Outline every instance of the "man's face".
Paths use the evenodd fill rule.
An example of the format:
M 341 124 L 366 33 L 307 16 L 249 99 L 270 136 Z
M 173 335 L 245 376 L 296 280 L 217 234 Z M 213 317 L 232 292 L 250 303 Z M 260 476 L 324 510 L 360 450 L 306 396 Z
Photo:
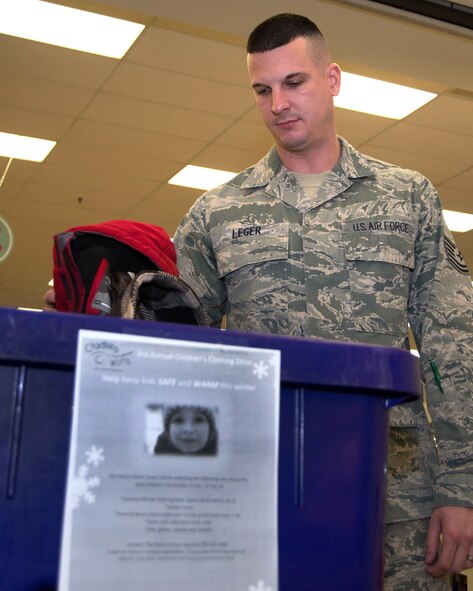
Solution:
M 312 41 L 302 38 L 297 38 L 288 44 L 266 52 L 248 54 L 248 69 L 257 104 L 264 122 L 272 134 L 279 149 L 292 154 L 305 153 L 322 148 L 328 141 L 332 141 L 336 134 L 334 116 L 333 97 L 338 94 L 340 86 L 340 68 L 335 64 L 330 64 L 327 56 L 323 50 L 317 53 Z

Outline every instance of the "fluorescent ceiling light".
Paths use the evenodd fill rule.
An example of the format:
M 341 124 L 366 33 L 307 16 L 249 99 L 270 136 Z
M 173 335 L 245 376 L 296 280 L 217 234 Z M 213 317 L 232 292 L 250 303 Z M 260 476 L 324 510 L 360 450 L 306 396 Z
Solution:
M 109 57 L 120 59 L 127 51 L 145 27 L 139 24 L 38 0 L 3 0 L 0 4 L 0 33 Z
M 473 214 L 459 212 L 448 210 L 444 210 L 444 217 L 447 225 L 451 232 L 465 232 L 469 231 L 473 229 Z
M 28 160 L 42 162 L 57 143 L 54 141 L 0 132 L 0 156 L 17 159 Z
M 167 182 L 170 184 L 199 189 L 206 190 L 213 188 L 222 184 L 234 177 L 238 173 L 202 167 L 198 166 L 188 165 L 185 167 Z
M 435 98 L 436 94 L 408 87 L 350 73 L 343 72 L 340 94 L 334 100 L 335 106 L 378 116 L 395 119 L 402 119 Z

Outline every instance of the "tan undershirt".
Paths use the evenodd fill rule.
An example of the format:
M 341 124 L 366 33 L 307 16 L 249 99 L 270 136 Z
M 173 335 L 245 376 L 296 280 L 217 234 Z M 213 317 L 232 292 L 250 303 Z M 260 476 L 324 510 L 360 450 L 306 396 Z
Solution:
M 293 172 L 292 173 L 304 190 L 305 195 L 300 197 L 296 205 L 299 210 L 307 210 L 313 202 L 330 171 L 327 171 L 322 173 L 312 174 Z

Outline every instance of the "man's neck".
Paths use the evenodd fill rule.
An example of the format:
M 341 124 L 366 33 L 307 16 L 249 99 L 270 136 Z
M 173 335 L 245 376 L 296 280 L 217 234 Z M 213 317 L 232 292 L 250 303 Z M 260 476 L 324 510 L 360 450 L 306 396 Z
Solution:
M 276 148 L 283 164 L 291 171 L 296 172 L 310 174 L 316 174 L 331 171 L 339 159 L 341 154 L 341 145 L 336 136 L 330 143 L 321 147 L 317 147 L 310 151 L 298 152 L 289 152 L 276 145 Z

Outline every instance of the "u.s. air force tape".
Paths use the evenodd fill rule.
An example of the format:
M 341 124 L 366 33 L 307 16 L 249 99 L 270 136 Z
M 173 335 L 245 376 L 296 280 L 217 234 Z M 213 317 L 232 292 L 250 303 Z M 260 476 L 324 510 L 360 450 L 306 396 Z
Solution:
M 469 274 L 469 271 L 460 251 L 456 246 L 450 239 L 445 236 L 444 241 L 447 259 L 450 264 L 454 269 L 463 274 Z

